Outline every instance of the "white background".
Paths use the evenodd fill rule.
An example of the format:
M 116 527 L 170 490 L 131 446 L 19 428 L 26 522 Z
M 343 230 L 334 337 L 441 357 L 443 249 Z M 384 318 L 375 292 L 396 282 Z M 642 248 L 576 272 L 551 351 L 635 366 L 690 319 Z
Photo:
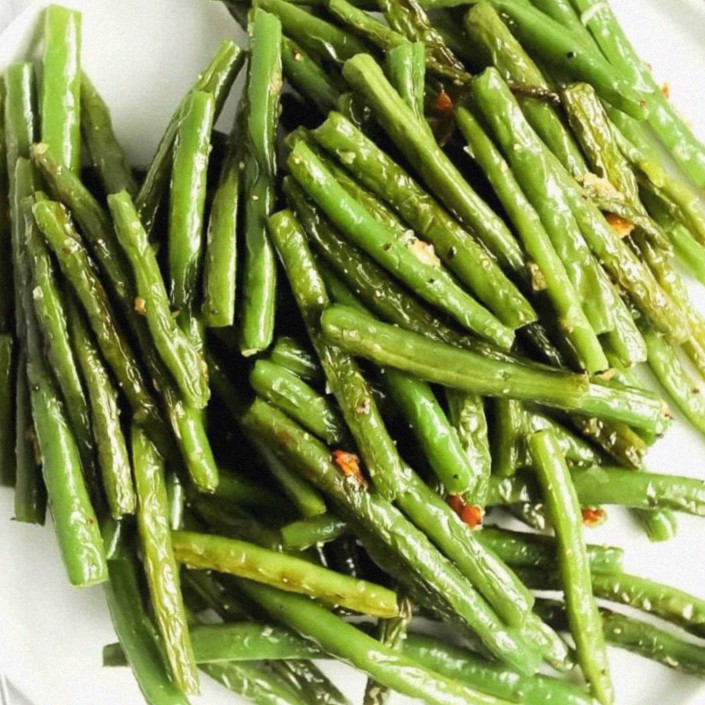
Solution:
M 11 491 L 0 487 L 0 668 L 34 705 L 140 705 L 143 701 L 127 669 L 101 669 L 101 646 L 114 640 L 101 589 L 77 590 L 66 585 L 51 526 L 40 528 L 13 523 Z M 67 4 L 84 11 L 84 65 L 111 107 L 117 131 L 135 163 L 146 163 L 175 105 L 222 38 L 236 33 L 234 24 L 217 3 L 200 0 L 67 0 Z M 705 131 L 705 4 L 696 0 L 615 0 L 612 5 L 645 59 L 653 65 L 657 80 L 670 82 L 672 99 L 702 135 Z M 588 532 L 590 541 L 616 542 L 626 548 L 628 570 L 678 586 L 705 597 L 705 521 L 682 516 L 677 540 L 652 546 L 621 511 L 612 508 L 607 526 Z M 653 663 L 613 650 L 610 657 L 620 705 L 704 705 L 705 685 L 691 677 L 679 675 Z M 650 469 L 705 478 L 705 443 L 679 421 L 649 457 Z M 0 70 L 36 47 L 35 9 L 26 11 L 0 39 Z M 365 679 L 338 664 L 330 671 L 354 702 L 359 702 Z M 214 705 L 242 702 L 204 680 L 204 697 L 193 701 Z M 29 3 L 16 0 L 0 0 L 0 30 Z M 411 701 L 398 697 L 393 704 Z

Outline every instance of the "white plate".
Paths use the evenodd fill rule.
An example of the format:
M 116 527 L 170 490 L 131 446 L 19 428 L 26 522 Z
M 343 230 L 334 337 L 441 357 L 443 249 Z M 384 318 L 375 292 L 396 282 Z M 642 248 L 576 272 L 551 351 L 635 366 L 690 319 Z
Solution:
M 101 669 L 101 647 L 114 640 L 101 589 L 73 590 L 66 583 L 51 527 L 40 528 L 13 523 L 11 491 L 0 487 L 0 668 L 34 705 L 140 705 L 143 701 L 128 669 Z M 84 32 L 83 63 L 111 107 L 118 134 L 135 163 L 146 163 L 174 106 L 224 36 L 242 36 L 219 4 L 202 0 L 74 0 L 68 4 L 83 11 Z M 615 0 L 613 5 L 627 31 L 660 81 L 668 81 L 673 99 L 701 136 L 705 136 L 705 53 L 700 42 L 705 35 L 705 4 L 696 0 Z M 677 540 L 652 546 L 620 511 L 612 509 L 607 525 L 588 534 L 591 541 L 615 542 L 627 548 L 627 569 L 705 596 L 705 563 L 702 551 L 705 521 L 682 516 Z M 705 701 L 705 684 L 615 649 L 610 652 L 619 705 L 702 705 Z M 704 477 L 705 442 L 678 421 L 650 455 L 649 468 Z M 0 69 L 35 52 L 40 1 L 25 13 L 0 36 Z M 359 702 L 365 678 L 340 665 L 325 667 L 354 702 Z M 205 696 L 193 700 L 214 705 L 243 702 L 203 679 Z M 223 119 L 227 125 L 232 115 L 232 106 Z M 394 705 L 409 701 L 397 696 Z

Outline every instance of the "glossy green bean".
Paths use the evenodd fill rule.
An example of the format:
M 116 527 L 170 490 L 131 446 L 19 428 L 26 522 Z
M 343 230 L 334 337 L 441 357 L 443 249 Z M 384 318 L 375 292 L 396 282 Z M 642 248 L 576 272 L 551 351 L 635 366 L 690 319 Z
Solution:
M 135 203 L 146 231 L 151 232 L 159 205 L 166 190 L 172 165 L 174 140 L 179 126 L 182 104 L 180 104 L 172 116 L 159 143 L 139 190 Z M 215 102 L 215 120 L 220 113 L 233 83 L 244 63 L 245 53 L 230 40 L 224 40 L 219 46 L 210 63 L 199 76 L 189 91 L 205 91 L 213 94 Z
M 203 216 L 205 204 L 207 167 L 210 149 L 210 135 L 214 119 L 215 103 L 212 94 L 195 90 L 185 98 L 174 142 L 173 164 L 171 174 L 169 206 L 168 243 L 168 264 L 172 306 L 179 310 L 189 310 L 193 305 L 202 264 L 202 244 Z
M 81 120 L 81 76 L 80 63 L 81 41 L 81 13 L 57 5 L 49 5 L 45 12 L 44 21 L 44 49 L 42 67 L 41 128 L 41 138 L 55 154 L 59 162 L 76 173 L 80 170 Z
M 383 269 L 353 245 L 338 235 L 324 216 L 306 197 L 303 191 L 290 177 L 285 177 L 283 185 L 287 200 L 304 227 L 308 237 L 329 266 L 351 287 L 368 308 L 383 319 L 415 332 L 461 347 L 474 344 L 474 340 L 457 332 L 448 326 L 401 286 L 387 276 Z
M 526 705 L 590 705 L 594 702 L 591 697 L 578 686 L 541 674 L 528 678 L 498 665 L 486 662 L 471 651 L 452 646 L 432 637 L 418 634 L 410 634 L 407 639 L 404 646 L 405 653 L 447 677 L 467 684 L 491 695 Z
M 535 88 L 550 93 L 551 87 L 537 66 L 489 2 L 482 0 L 470 8 L 465 15 L 464 28 L 476 51 L 487 65 L 494 65 L 506 81 L 517 87 Z M 575 177 L 583 176 L 587 169 L 582 153 L 573 136 L 567 128 L 555 107 L 545 100 L 529 95 L 517 96 L 526 118 L 536 132 L 568 171 Z
M 517 634 L 503 625 L 484 601 L 472 590 L 466 589 L 468 584 L 453 565 L 439 554 L 424 534 L 403 518 L 402 514 L 379 496 L 359 489 L 356 483 L 348 482 L 338 468 L 331 462 L 328 450 L 280 412 L 259 399 L 240 415 L 240 423 L 245 427 L 265 435 L 278 445 L 278 452 L 285 454 L 298 470 L 329 495 L 343 517 L 351 521 L 355 530 L 368 548 L 381 542 L 386 548 L 384 555 L 393 557 L 393 563 L 385 562 L 385 569 L 401 580 L 408 579 L 411 566 L 428 591 L 444 604 L 450 606 L 463 622 L 473 628 L 490 650 L 522 672 L 534 672 L 538 659 Z M 438 523 L 429 517 L 428 527 Z M 425 507 L 429 502 L 424 498 L 421 502 Z
M 281 22 L 285 33 L 306 50 L 321 57 L 339 64 L 358 53 L 366 50 L 366 45 L 351 34 L 297 6 L 284 0 L 257 0 L 257 6 L 262 9 L 277 16 Z
M 164 463 L 152 443 L 140 428 L 133 424 L 131 436 L 132 459 L 137 495 L 137 521 L 145 571 L 155 617 L 164 645 L 171 674 L 176 685 L 185 693 L 196 693 L 199 687 L 198 675 L 189 636 L 187 620 L 180 589 L 179 571 L 174 555 L 168 524 L 168 503 L 164 475 Z
M 339 413 L 328 399 L 314 390 L 298 377 L 284 368 L 266 360 L 258 360 L 250 373 L 250 383 L 256 393 L 280 408 L 306 428 L 331 446 L 339 446 L 345 440 L 347 433 L 344 423 Z
M 223 572 L 264 583 L 288 591 L 307 595 L 332 605 L 340 605 L 354 611 L 381 617 L 395 617 L 399 612 L 396 594 L 388 589 L 314 565 L 304 560 L 234 539 L 190 532 L 178 531 L 171 534 L 176 560 L 193 568 L 212 570 Z
M 0 334 L 10 332 L 14 325 L 14 291 L 12 265 L 12 225 L 10 207 L 10 187 L 5 130 L 5 115 L 6 89 L 4 82 L 0 82 L 0 280 L 7 283 L 0 295 Z
M 207 327 L 224 327 L 233 325 L 236 306 L 237 252 L 238 217 L 241 189 L 237 149 L 231 145 L 221 169 L 217 188 L 211 203 L 207 229 L 204 269 L 202 313 Z
M 127 444 L 121 426 L 117 392 L 105 368 L 103 361 L 74 299 L 70 296 L 67 301 L 67 314 L 68 330 L 85 385 L 90 406 L 90 412 L 95 446 L 102 477 L 102 482 L 112 516 L 117 519 L 125 515 L 135 514 L 136 499 Z
M 381 365 L 397 368 L 420 378 L 471 393 L 522 398 L 560 407 L 579 408 L 588 391 L 586 379 L 580 375 L 522 364 L 496 361 L 467 350 L 461 350 L 385 324 L 343 306 L 337 305 L 327 308 L 322 317 L 322 329 L 327 339 L 352 354 L 363 356 Z
M 266 220 L 273 210 L 276 164 L 274 152 L 279 100 L 282 84 L 281 40 L 282 28 L 279 18 L 257 7 L 249 30 L 252 48 L 246 88 L 247 110 L 245 117 L 245 142 L 243 178 L 244 219 L 243 226 L 245 249 L 243 272 L 240 339 L 240 350 L 245 355 L 252 355 L 269 347 L 273 337 L 276 282 L 275 256 L 266 225 Z
M 619 75 L 615 76 L 611 66 L 595 47 L 584 42 L 582 38 L 538 10 L 515 0 L 491 0 L 493 5 L 498 11 L 511 19 L 513 32 L 524 46 L 530 51 L 541 57 L 542 61 L 578 80 L 590 82 L 606 100 L 633 117 L 640 120 L 648 116 L 648 110 L 642 92 Z
M 328 302 L 328 295 L 310 251 L 301 226 L 290 211 L 283 211 L 270 218 L 270 231 L 306 325 L 309 335 L 323 367 L 327 381 L 338 403 L 370 476 L 377 489 L 386 497 L 393 497 L 404 486 L 409 474 L 403 467 L 398 451 L 383 421 L 370 387 L 355 362 L 345 353 L 323 341 L 320 332 L 320 316 Z
M 534 466 L 537 474 L 556 535 L 558 562 L 562 589 L 565 595 L 570 632 L 576 645 L 577 660 L 594 696 L 604 705 L 612 704 L 614 697 L 607 659 L 605 640 L 597 606 L 592 591 L 590 567 L 582 531 L 582 516 L 577 494 L 572 484 L 570 474 L 557 442 L 551 431 L 541 431 L 530 436 L 529 444 L 535 462 Z

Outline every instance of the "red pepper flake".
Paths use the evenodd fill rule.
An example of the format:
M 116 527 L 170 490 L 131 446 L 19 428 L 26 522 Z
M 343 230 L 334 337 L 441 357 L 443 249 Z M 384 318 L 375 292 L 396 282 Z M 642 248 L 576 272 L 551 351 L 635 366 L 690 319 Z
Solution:
M 476 505 L 468 505 L 460 495 L 449 495 L 446 499 L 447 504 L 454 510 L 461 520 L 472 529 L 481 525 L 483 520 L 483 511 L 481 507 Z
M 367 484 L 360 467 L 360 459 L 356 454 L 341 450 L 334 450 L 332 453 L 332 460 L 342 471 L 345 477 L 354 479 L 361 487 L 366 488 Z
M 606 519 L 606 513 L 604 509 L 600 507 L 589 507 L 581 509 L 583 524 L 587 527 L 592 528 L 601 525 Z
M 448 114 L 452 112 L 453 108 L 453 102 L 449 95 L 445 92 L 442 88 L 436 99 L 434 106 L 434 112 L 441 114 Z
M 634 228 L 634 224 L 630 221 L 619 216 L 613 213 L 607 213 L 605 217 L 607 221 L 618 236 L 621 238 L 628 236 Z

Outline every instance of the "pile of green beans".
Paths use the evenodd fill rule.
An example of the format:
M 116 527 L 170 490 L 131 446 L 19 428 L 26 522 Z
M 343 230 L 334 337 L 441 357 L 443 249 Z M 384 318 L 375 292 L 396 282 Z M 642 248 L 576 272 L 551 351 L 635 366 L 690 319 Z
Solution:
M 690 301 L 678 262 L 705 283 L 705 214 L 698 196 L 705 182 L 705 148 L 665 99 L 605 4 L 592 0 L 378 0 L 227 0 L 224 5 L 247 32 L 249 49 L 225 40 L 178 104 L 144 176 L 132 169 L 114 133 L 109 109 L 81 64 L 81 15 L 54 4 L 44 11 L 41 71 L 28 62 L 5 67 L 0 104 L 0 485 L 14 490 L 14 520 L 42 525 L 49 510 L 69 582 L 79 588 L 103 584 L 118 642 L 104 647 L 105 666 L 130 666 L 148 705 L 187 705 L 204 674 L 258 705 L 352 705 L 313 660 L 337 658 L 367 675 L 363 705 L 385 705 L 394 691 L 433 705 L 613 705 L 608 647 L 624 648 L 683 672 L 705 678 L 705 599 L 625 572 L 621 547 L 586 543 L 584 527 L 603 518 L 603 504 L 634 511 L 652 541 L 673 536 L 676 512 L 705 517 L 705 482 L 694 477 L 650 473 L 643 467 L 649 448 L 669 430 L 671 403 L 694 429 L 705 433 L 705 404 L 696 387 L 705 372 L 705 319 Z M 245 63 L 244 86 L 232 129 L 226 137 L 213 127 Z M 435 621 L 448 641 L 419 632 L 416 617 Z M 510 515 L 528 528 L 504 529 Z M 557 591 L 560 602 L 536 595 Z

